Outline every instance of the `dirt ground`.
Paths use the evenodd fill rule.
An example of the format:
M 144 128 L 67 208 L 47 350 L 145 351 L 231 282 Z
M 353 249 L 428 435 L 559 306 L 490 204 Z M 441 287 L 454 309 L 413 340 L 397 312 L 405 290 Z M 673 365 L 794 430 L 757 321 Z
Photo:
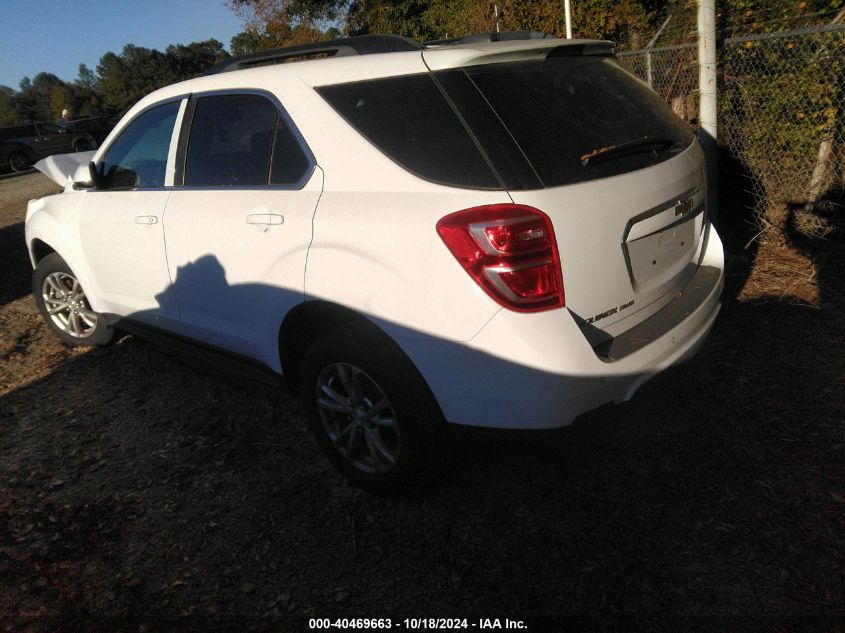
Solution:
M 650 381 L 631 402 L 582 416 L 572 427 L 549 433 L 461 433 L 456 464 L 438 484 L 415 498 L 381 499 L 349 487 L 328 465 L 309 436 L 298 403 L 285 391 L 209 372 L 128 335 L 109 348 L 70 352 L 56 341 L 41 323 L 31 297 L 23 231 L 26 200 L 56 190 L 43 176 L 32 174 L 0 181 L 0 630 L 49 631 L 307 630 L 309 617 L 450 617 L 527 618 L 533 630 L 772 631 L 840 630 L 845 614 L 845 330 L 841 245 L 785 239 L 756 243 L 733 264 L 721 316 L 703 351 L 693 360 Z

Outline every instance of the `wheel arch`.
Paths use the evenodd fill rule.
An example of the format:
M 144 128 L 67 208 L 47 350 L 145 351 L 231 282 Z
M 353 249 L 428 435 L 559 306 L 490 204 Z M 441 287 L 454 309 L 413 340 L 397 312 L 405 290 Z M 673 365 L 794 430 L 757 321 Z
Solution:
M 26 242 L 32 266 L 36 268 L 39 262 L 52 253 L 55 253 L 63 259 L 83 286 L 92 308 L 99 313 L 103 311 L 100 305 L 98 287 L 94 282 L 94 277 L 87 263 L 78 240 L 74 238 L 71 228 L 58 223 L 50 210 L 42 208 L 48 198 L 31 201 L 28 210 L 25 225 Z M 71 209 L 66 209 L 68 217 L 73 215 Z M 63 194 L 55 198 L 64 198 Z
M 310 300 L 299 304 L 288 312 L 280 325 L 278 337 L 278 351 L 283 374 L 288 385 L 293 390 L 297 390 L 302 358 L 306 350 L 323 333 L 333 328 L 349 322 L 367 320 L 363 315 L 351 309 L 332 302 L 321 300 Z
M 52 253 L 57 252 L 56 249 L 46 242 L 38 238 L 34 238 L 30 244 L 30 256 L 33 266 L 37 265 L 43 258 Z
M 280 326 L 278 338 L 278 351 L 281 368 L 287 384 L 294 391 L 298 391 L 302 359 L 309 347 L 323 334 L 334 328 L 352 322 L 359 322 L 364 324 L 398 354 L 404 357 L 426 386 L 431 391 L 430 385 L 409 353 L 390 332 L 373 319 L 358 311 L 330 301 L 313 299 L 299 304 L 288 312 Z

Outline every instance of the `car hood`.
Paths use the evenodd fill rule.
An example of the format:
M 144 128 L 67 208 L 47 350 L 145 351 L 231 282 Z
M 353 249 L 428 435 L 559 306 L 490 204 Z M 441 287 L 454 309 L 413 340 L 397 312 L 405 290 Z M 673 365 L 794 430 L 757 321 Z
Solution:
M 56 183 L 62 186 L 66 186 L 69 181 L 73 182 L 80 167 L 87 165 L 92 159 L 96 150 L 65 154 L 61 154 L 49 156 L 37 162 L 34 166 Z

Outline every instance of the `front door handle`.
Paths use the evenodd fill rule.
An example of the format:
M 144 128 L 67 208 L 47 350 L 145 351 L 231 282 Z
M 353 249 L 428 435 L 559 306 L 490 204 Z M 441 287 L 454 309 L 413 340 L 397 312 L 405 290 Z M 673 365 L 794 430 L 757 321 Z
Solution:
M 257 213 L 255 214 L 250 214 L 246 216 L 246 221 L 248 224 L 261 225 L 282 225 L 284 222 L 284 218 L 282 215 L 269 213 Z
M 158 218 L 155 216 L 135 216 L 135 224 L 148 225 L 153 225 L 158 222 Z

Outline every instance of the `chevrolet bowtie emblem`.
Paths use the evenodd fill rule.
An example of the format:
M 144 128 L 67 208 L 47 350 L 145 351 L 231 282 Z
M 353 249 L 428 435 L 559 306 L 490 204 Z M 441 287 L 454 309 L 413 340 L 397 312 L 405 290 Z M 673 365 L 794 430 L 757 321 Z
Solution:
M 690 197 L 686 199 L 679 202 L 675 205 L 675 216 L 682 216 L 686 215 L 692 211 L 693 207 L 693 199 L 694 198 Z

